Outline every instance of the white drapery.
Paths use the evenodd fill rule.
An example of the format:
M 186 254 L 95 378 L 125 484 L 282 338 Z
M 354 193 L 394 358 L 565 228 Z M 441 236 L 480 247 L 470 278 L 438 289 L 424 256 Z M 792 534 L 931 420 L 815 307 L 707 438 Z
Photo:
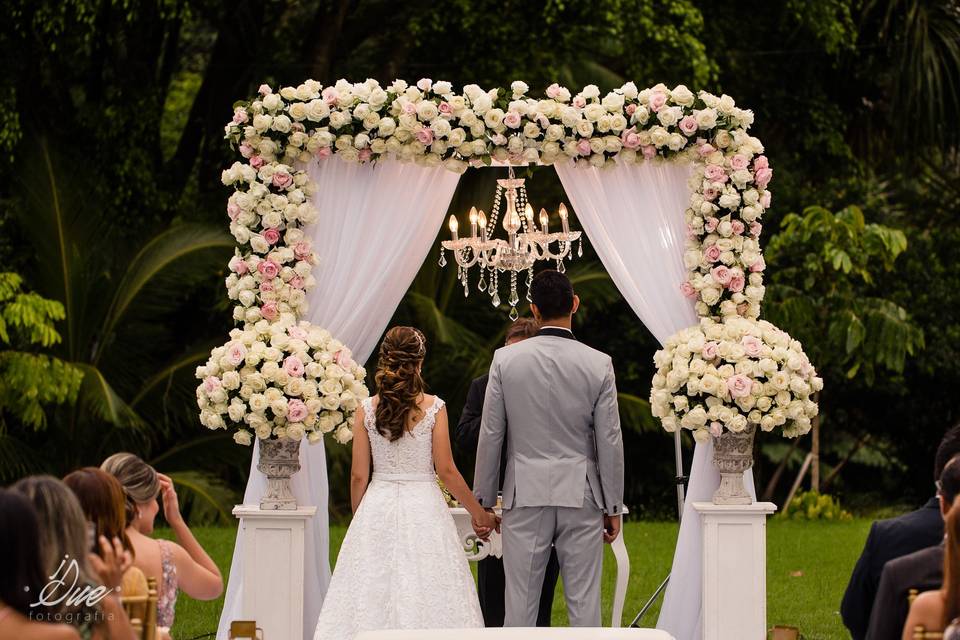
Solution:
M 316 188 L 312 201 L 318 210 L 318 220 L 305 229 L 321 262 L 313 269 L 317 284 L 309 293 L 308 321 L 325 328 L 351 349 L 357 362 L 365 362 L 430 250 L 455 191 L 460 176 L 441 167 L 429 168 L 410 163 L 387 161 L 370 164 L 348 163 L 335 156 L 311 162 L 306 168 Z M 303 637 L 312 638 L 329 581 L 328 480 L 323 442 L 312 445 L 302 444 L 300 451 L 301 470 L 292 477 L 292 490 L 299 504 L 318 506 L 316 516 L 307 522 L 305 544 Z M 245 619 L 241 608 L 243 567 L 238 533 L 217 640 L 227 640 L 230 620 Z M 259 454 L 255 445 L 244 504 L 258 504 L 266 486 L 265 477 L 256 469 Z
M 673 333 L 699 322 L 693 303 L 681 293 L 680 286 L 688 277 L 683 261 L 686 233 L 685 212 L 691 195 L 688 180 L 693 166 L 689 163 L 649 161 L 635 164 L 624 163 L 603 169 L 566 163 L 556 165 L 557 173 L 583 227 L 608 273 L 632 309 L 662 345 Z M 719 484 L 719 473 L 712 463 L 713 446 L 712 442 L 696 446 L 670 580 L 657 626 L 680 640 L 698 640 L 701 636 L 701 523 L 692 505 L 697 501 L 709 501 Z M 746 473 L 746 486 L 753 495 L 752 473 Z

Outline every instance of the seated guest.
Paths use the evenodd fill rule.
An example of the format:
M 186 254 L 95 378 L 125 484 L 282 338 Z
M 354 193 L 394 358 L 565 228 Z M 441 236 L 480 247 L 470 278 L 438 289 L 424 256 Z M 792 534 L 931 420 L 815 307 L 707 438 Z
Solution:
M 897 640 L 901 635 L 909 608 L 908 598 L 911 588 L 921 592 L 939 588 L 943 582 L 944 543 L 941 543 L 890 561 L 884 566 L 867 634 L 867 640 Z M 955 499 L 960 493 L 960 455 L 956 455 L 946 464 L 938 482 L 938 496 L 941 513 L 945 520 Z
M 0 556 L 0 640 L 80 640 L 80 634 L 70 625 L 34 621 L 32 617 L 38 614 L 44 615 L 48 612 L 44 606 L 32 607 L 48 581 L 43 564 L 40 546 L 40 531 L 36 515 L 30 502 L 23 496 L 16 492 L 0 488 L 0 549 L 4 549 Z
M 91 568 L 88 553 L 92 546 L 84 513 L 74 493 L 61 481 L 50 476 L 30 476 L 17 482 L 11 489 L 23 495 L 32 503 L 39 522 L 39 544 L 43 559 L 43 571 L 46 576 L 58 575 L 66 579 L 65 591 L 51 594 L 51 600 L 61 599 L 49 612 L 58 620 L 62 620 L 74 626 L 85 640 L 105 638 L 129 638 L 133 631 L 122 606 L 116 587 L 120 586 L 124 571 L 131 561 L 128 554 L 124 554 L 118 539 L 115 547 L 107 552 L 108 562 L 95 561 L 99 572 L 95 575 Z M 97 589 L 103 585 L 111 590 L 93 606 L 88 599 L 75 600 L 62 597 L 70 587 Z M 97 542 L 97 546 L 108 543 L 105 538 Z
M 960 615 L 960 498 L 956 498 L 946 518 L 944 549 L 943 585 L 940 589 L 921 593 L 910 606 L 909 613 L 901 635 L 902 640 L 913 640 L 916 627 L 922 627 L 924 631 L 943 631 L 949 623 Z
M 505 612 L 504 600 L 505 594 L 505 579 L 502 559 L 490 556 L 479 562 L 477 567 L 478 593 L 485 626 L 490 627 L 503 627 Z M 475 453 L 477 449 L 484 398 L 489 375 L 485 374 L 472 381 L 455 433 L 456 443 L 461 451 Z M 543 584 L 537 621 L 537 626 L 547 627 L 551 625 L 551 614 L 554 594 L 559 573 L 559 563 L 554 549 L 548 563 Z M 505 344 L 508 346 L 537 335 L 539 327 L 535 320 L 528 318 L 519 318 L 506 331 Z M 500 482 L 502 487 L 505 458 L 501 455 L 501 467 Z
M 93 540 L 98 540 L 102 537 L 110 541 L 118 539 L 123 549 L 133 554 L 133 548 L 126 533 L 125 496 L 120 483 L 111 475 L 95 467 L 85 467 L 70 473 L 62 480 L 77 498 L 87 521 L 93 527 Z M 98 547 L 94 544 L 94 552 L 102 556 Z
M 842 619 L 854 640 L 863 640 L 866 636 L 875 597 L 884 565 L 892 559 L 939 544 L 943 538 L 943 519 L 940 513 L 939 500 L 935 495 L 922 508 L 891 519 L 878 521 L 872 524 L 862 553 L 855 566 L 841 604 Z M 940 442 L 934 461 L 934 484 L 938 481 L 945 465 L 952 457 L 960 452 L 960 424 L 949 430 Z
M 178 589 L 197 600 L 212 600 L 219 597 L 223 589 L 223 582 L 219 569 L 195 538 L 180 514 L 177 496 L 170 478 L 158 473 L 149 465 L 132 453 L 117 453 L 106 459 L 100 468 L 119 480 L 126 497 L 125 505 L 128 524 L 126 532 L 135 550 L 135 566 L 139 567 L 147 577 L 156 577 L 158 586 L 158 625 L 167 628 L 172 627 Z M 164 515 L 176 537 L 177 542 L 151 538 L 154 522 L 159 510 L 158 499 L 162 495 Z

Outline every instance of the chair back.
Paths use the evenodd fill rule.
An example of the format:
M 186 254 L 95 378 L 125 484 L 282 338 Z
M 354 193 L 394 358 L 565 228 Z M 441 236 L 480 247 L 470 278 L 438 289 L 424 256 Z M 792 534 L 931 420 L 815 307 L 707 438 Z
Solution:
M 943 640 L 943 632 L 937 631 L 927 631 L 923 625 L 917 625 L 914 629 L 913 636 L 913 640 Z
M 157 630 L 157 598 L 156 577 L 147 578 L 139 568 L 131 567 L 123 576 L 121 588 L 121 602 L 138 640 L 156 640 Z

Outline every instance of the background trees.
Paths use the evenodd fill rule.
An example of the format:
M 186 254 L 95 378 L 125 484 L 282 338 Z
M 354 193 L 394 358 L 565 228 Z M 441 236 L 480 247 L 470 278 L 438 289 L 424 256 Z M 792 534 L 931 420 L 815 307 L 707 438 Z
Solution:
M 304 79 L 427 77 L 493 87 L 521 77 L 536 89 L 556 80 L 577 87 L 592 82 L 607 90 L 628 78 L 642 86 L 662 82 L 729 93 L 757 113 L 754 132 L 765 144 L 775 170 L 775 205 L 766 220 L 772 286 L 766 313 L 787 330 L 803 337 L 826 376 L 822 457 L 830 489 L 869 500 L 871 491 L 917 499 L 931 491 L 927 468 L 940 433 L 958 420 L 960 279 L 956 262 L 960 168 L 957 150 L 960 96 L 960 19 L 956 3 L 943 0 L 858 0 L 710 1 L 600 0 L 596 2 L 451 0 L 444 3 L 414 0 L 401 6 L 382 0 L 153 0 L 125 4 L 111 0 L 10 0 L 0 35 L 5 71 L 0 78 L 0 260 L 23 277 L 25 287 L 64 305 L 60 344 L 33 345 L 33 352 L 57 357 L 85 373 L 75 404 L 44 403 L 50 453 L 41 463 L 56 473 L 121 446 L 133 448 L 194 485 L 198 495 L 229 502 L 223 487 L 242 487 L 245 452 L 200 430 L 190 397 L 191 371 L 201 353 L 230 327 L 221 280 L 230 242 L 223 237 L 225 195 L 218 173 L 232 157 L 221 136 L 233 102 L 249 95 L 260 82 L 296 83 Z M 631 471 L 629 501 L 635 513 L 672 514 L 670 438 L 660 433 L 644 409 L 656 344 L 607 281 L 587 243 L 587 252 L 575 274 L 587 302 L 577 330 L 585 340 L 615 354 L 628 424 L 627 452 L 651 462 Z M 458 294 L 453 270 L 439 271 L 432 253 L 395 317 L 426 328 L 432 347 L 428 376 L 456 415 L 470 377 L 482 370 L 506 323 L 505 314 Z M 784 460 L 784 474 L 793 470 L 811 444 L 765 441 L 757 472 L 766 481 Z M 460 213 L 491 195 L 494 170 L 465 174 L 451 209 Z M 552 169 L 535 169 L 530 186 L 533 201 L 552 208 L 564 197 Z M 40 447 L 30 423 L 3 405 L 5 432 Z M 347 458 L 333 447 L 330 473 L 335 500 Z M 870 338 L 899 347 L 891 356 Z

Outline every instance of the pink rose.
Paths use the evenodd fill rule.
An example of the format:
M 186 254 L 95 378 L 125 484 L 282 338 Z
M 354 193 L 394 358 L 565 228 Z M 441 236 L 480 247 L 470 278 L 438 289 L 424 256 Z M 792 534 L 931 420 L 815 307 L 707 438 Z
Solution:
M 709 246 L 704 250 L 703 255 L 706 260 L 711 263 L 715 263 L 719 261 L 721 252 L 718 246 L 715 244 Z
M 747 168 L 749 162 L 748 158 L 740 154 L 738 154 L 733 156 L 730 160 L 731 168 L 734 170 L 739 170 Z
M 254 152 L 253 147 L 245 142 L 239 145 L 239 150 L 243 158 L 250 158 Z
M 274 292 L 275 288 L 271 281 L 265 281 L 260 284 L 259 289 L 261 293 L 269 293 Z
M 688 115 L 680 120 L 679 127 L 682 132 L 687 136 L 691 136 L 697 132 L 698 128 L 697 122 L 693 116 Z
M 629 104 L 625 107 L 625 111 L 628 117 L 633 116 L 636 111 L 638 105 L 634 104 Z
M 749 396 L 752 391 L 752 380 L 743 374 L 737 374 L 727 379 L 727 388 L 733 398 L 741 398 Z
M 288 401 L 287 406 L 287 418 L 289 422 L 302 422 L 308 416 L 309 412 L 304 402 L 295 398 Z
M 230 343 L 227 349 L 226 357 L 231 364 L 236 367 L 244 362 L 247 352 L 246 348 L 242 343 L 234 341 Z
M 765 188 L 769 183 L 772 178 L 773 171 L 765 166 L 764 168 L 758 169 L 755 174 L 755 181 L 757 185 L 761 188 Z
M 205 392 L 209 394 L 212 393 L 221 387 L 221 382 L 219 378 L 212 376 L 208 376 L 203 380 L 203 385 Z
M 228 265 L 230 270 L 240 275 L 247 273 L 249 269 L 245 261 L 239 256 L 235 255 L 230 261 Z
M 688 223 L 686 223 L 685 226 L 685 234 L 687 238 L 692 238 L 696 236 L 697 235 L 692 226 Z
M 769 162 L 766 156 L 757 156 L 754 160 L 754 169 L 757 170 L 763 168 L 769 168 Z
M 265 241 L 270 245 L 274 245 L 278 242 L 280 238 L 280 234 L 278 230 L 274 228 L 268 228 L 264 230 L 262 235 Z
M 663 92 L 657 91 L 652 94 L 649 100 L 650 107 L 653 112 L 657 112 L 666 104 L 667 96 Z
M 321 95 L 324 100 L 328 105 L 332 106 L 337 104 L 339 98 L 339 94 L 335 87 L 327 87 L 322 91 Z
M 232 221 L 236 221 L 241 211 L 240 207 L 236 203 L 230 202 L 227 206 L 227 210 L 228 216 Z
M 731 291 L 735 293 L 742 292 L 745 285 L 745 277 L 742 271 L 738 268 L 730 269 L 730 279 L 726 286 Z
M 367 147 L 360 150 L 358 154 L 358 159 L 362 162 L 366 162 L 370 160 L 372 156 L 372 150 L 368 147 Z
M 439 104 L 438 109 L 439 113 L 445 116 L 449 116 L 452 115 L 452 107 L 447 101 L 443 101 Z
M 556 82 L 548 86 L 545 93 L 547 97 L 552 99 L 556 99 L 560 92 L 560 87 Z
M 580 139 L 576 146 L 578 153 L 583 156 L 587 156 L 591 154 L 591 150 L 589 140 L 585 139 Z
M 578 109 L 583 109 L 586 105 L 586 100 L 582 95 L 578 95 L 573 98 L 572 102 L 572 106 Z
M 232 119 L 233 123 L 238 124 L 242 124 L 248 122 L 248 115 L 246 110 L 242 107 L 238 107 L 235 111 Z
M 731 229 L 733 234 L 738 236 L 743 234 L 745 230 L 745 226 L 742 221 L 738 220 L 733 220 L 731 223 Z
M 261 84 L 258 89 L 258 94 L 265 96 L 271 94 L 272 90 L 269 85 L 265 84 Z
M 698 151 L 699 154 L 702 158 L 711 154 L 715 151 L 714 147 L 708 143 L 706 143 L 699 146 Z
M 270 280 L 276 277 L 279 273 L 280 267 L 276 262 L 270 259 L 268 259 L 260 262 L 257 267 L 258 272 L 266 279 Z
M 743 347 L 747 356 L 754 358 L 760 357 L 762 350 L 762 342 L 756 337 L 749 335 L 745 335 L 741 340 L 741 344 Z
M 265 162 L 262 156 L 258 155 L 255 155 L 249 158 L 249 163 L 253 168 L 258 169 L 263 166 L 264 162 Z
M 719 190 L 712 187 L 708 187 L 710 188 L 705 189 L 703 195 L 705 199 L 711 202 L 717 198 L 720 192 Z
M 322 147 L 318 149 L 316 155 L 320 158 L 324 158 L 328 157 L 332 155 L 332 149 L 329 147 Z
M 761 223 L 757 222 L 752 222 L 749 229 L 750 233 L 753 237 L 758 237 L 761 235 L 762 227 Z
M 312 255 L 311 245 L 306 241 L 302 241 L 295 244 L 293 248 L 296 259 L 301 260 L 308 260 Z
M 264 304 L 261 308 L 261 314 L 265 319 L 269 320 L 273 320 L 277 318 L 279 314 L 276 302 L 269 302 Z
M 288 173 L 284 171 L 279 171 L 272 176 L 272 182 L 273 186 L 283 189 L 289 186 L 293 183 L 293 177 Z
M 697 291 L 689 281 L 686 281 L 681 284 L 680 289 L 684 296 L 691 299 L 697 297 Z
M 655 157 L 657 152 L 655 146 L 651 145 L 647 145 L 642 147 L 642 152 L 645 159 L 651 159 Z
M 420 90 L 425 92 L 430 90 L 432 87 L 432 80 L 428 78 L 422 78 L 417 81 L 416 85 Z
M 629 149 L 637 149 L 640 145 L 639 135 L 632 128 L 623 131 L 621 135 L 622 146 Z
M 705 229 L 708 233 L 712 233 L 717 227 L 719 223 L 719 219 L 715 217 L 711 217 L 706 220 L 705 225 Z
M 714 421 L 710 423 L 709 430 L 710 434 L 715 438 L 719 438 L 722 434 L 723 430 L 723 427 L 721 423 Z
M 733 274 L 730 269 L 723 265 L 719 265 L 712 268 L 710 273 L 714 281 L 719 284 L 726 286 L 730 283 Z
M 304 373 L 304 364 L 302 360 L 294 354 L 285 358 L 283 365 L 283 369 L 290 377 L 301 377 Z
M 504 116 L 503 121 L 506 126 L 512 128 L 518 128 L 522 120 L 520 114 L 514 111 L 510 111 Z
M 288 328 L 288 335 L 292 338 L 303 340 L 307 339 L 307 332 L 302 328 L 295 325 Z
M 434 134 L 433 130 L 429 127 L 423 127 L 416 132 L 416 137 L 419 142 L 425 146 L 429 146 L 433 142 L 434 138 Z
M 711 182 L 725 182 L 727 177 L 724 169 L 721 165 L 709 164 L 705 167 L 704 173 L 705 179 Z
M 758 260 L 749 266 L 749 270 L 755 273 L 762 272 L 765 268 L 765 262 L 763 256 L 761 255 Z
M 346 369 L 351 369 L 355 366 L 355 362 L 352 359 L 352 353 L 348 348 L 344 348 L 337 351 L 334 355 L 334 362 L 342 367 Z
M 771 204 L 771 199 L 772 199 L 770 191 L 765 191 L 762 195 L 759 202 L 761 206 L 765 209 L 769 208 Z
M 499 146 L 505 146 L 507 143 L 507 137 L 500 133 L 496 133 L 491 137 L 491 141 L 494 145 Z
M 416 105 L 410 102 L 406 102 L 403 106 L 402 110 L 405 114 L 410 115 L 416 113 Z
M 304 289 L 304 279 L 300 276 L 294 276 L 289 282 L 290 286 L 297 289 Z
M 719 355 L 719 345 L 715 342 L 710 341 L 705 343 L 701 350 L 701 356 L 704 360 L 711 361 L 715 360 Z

